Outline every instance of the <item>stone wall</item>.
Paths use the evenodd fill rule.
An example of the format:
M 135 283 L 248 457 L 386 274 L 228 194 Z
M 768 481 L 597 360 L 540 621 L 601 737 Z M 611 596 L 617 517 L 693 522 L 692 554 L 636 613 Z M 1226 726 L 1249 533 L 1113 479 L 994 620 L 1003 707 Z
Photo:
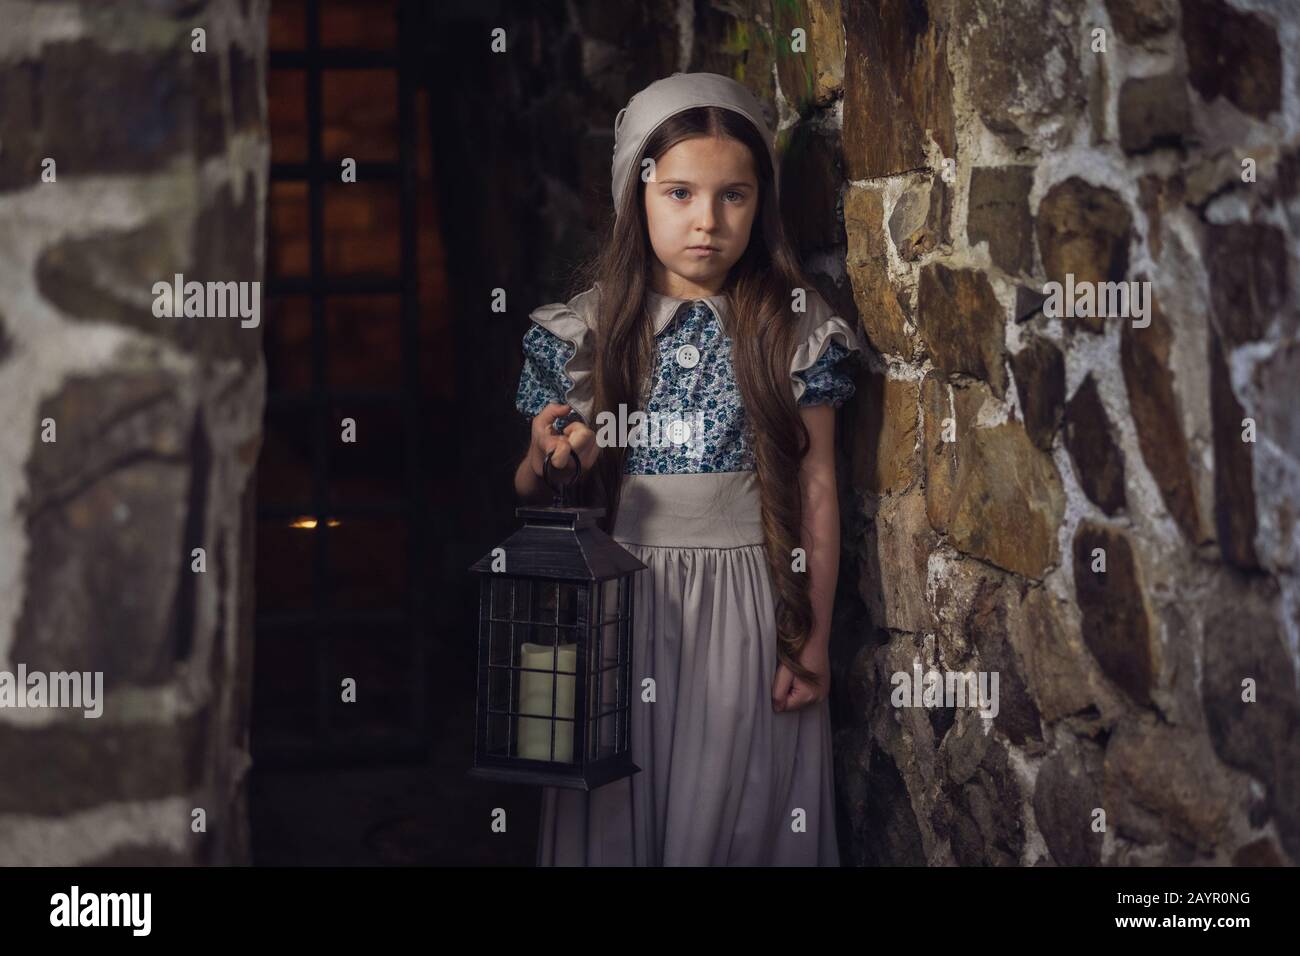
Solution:
M 237 317 L 157 317 L 153 287 L 158 281 L 261 282 L 267 183 L 265 0 L 157 0 L 151 3 L 7 2 L 0 8 L 0 260 L 0 461 L 0 672 L 102 672 L 102 716 L 87 719 L 81 710 L 0 708 L 0 864 L 237 863 L 249 859 L 244 801 L 251 653 L 253 506 L 250 477 L 258 454 L 264 397 L 261 327 Z M 204 52 L 196 51 L 194 29 L 203 29 Z
M 857 586 L 873 631 L 846 662 L 838 763 L 858 862 L 1044 865 L 1295 862 L 1300 859 L 1300 708 L 1297 703 L 1300 418 L 1294 403 L 1300 317 L 1294 290 L 1300 121 L 1295 56 L 1300 21 L 1294 4 L 1120 0 L 1044 6 L 1032 0 L 842 4 L 845 51 L 839 130 L 847 287 L 875 354 L 851 423 L 851 504 L 845 520 L 861 529 Z M 923 670 L 998 672 L 1000 709 L 990 722 L 971 709 L 892 707 L 891 675 Z M 1152 303 L 1147 319 L 1058 315 L 1044 299 L 1044 285 L 1149 280 Z M 1243 419 L 1254 420 L 1254 441 L 1243 441 Z
M 1298 703 L 1300 427 L 1293 384 L 1300 369 L 1296 291 L 1300 12 L 1294 2 L 1112 0 L 1046 5 L 1036 0 L 815 0 L 795 5 L 755 2 L 650 4 L 652 28 L 578 4 L 565 25 L 581 38 L 581 73 L 564 95 L 592 105 L 586 147 L 602 162 L 609 115 L 647 81 L 678 69 L 720 71 L 751 85 L 779 124 L 786 223 L 827 298 L 860 322 L 871 347 L 855 401 L 842 413 L 844 549 L 834 642 L 837 776 L 850 863 L 1043 865 L 1297 862 L 1300 858 L 1300 707 Z M 999 708 L 992 720 L 967 707 L 894 707 L 895 673 L 997 672 Z M 1150 282 L 1148 318 L 1057 315 L 1043 288 L 1070 275 L 1077 283 Z M 607 162 L 549 201 L 561 209 L 607 181 Z M 634 58 L 619 58 L 621 36 L 641 36 Z

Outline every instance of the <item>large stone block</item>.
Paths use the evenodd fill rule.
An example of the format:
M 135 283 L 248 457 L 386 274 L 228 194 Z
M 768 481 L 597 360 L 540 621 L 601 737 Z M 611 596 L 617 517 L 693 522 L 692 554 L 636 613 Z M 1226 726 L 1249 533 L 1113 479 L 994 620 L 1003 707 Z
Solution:
M 1282 309 L 1289 291 L 1287 264 L 1287 238 L 1279 228 L 1271 224 L 1229 223 L 1220 225 L 1208 224 L 1205 228 L 1204 257 L 1209 275 L 1211 302 L 1219 331 L 1229 348 L 1260 340 L 1274 321 L 1278 321 L 1282 335 L 1294 335 L 1300 327 L 1300 318 Z
M 95 719 L 76 718 L 34 728 L 6 728 L 3 733 L 5 774 L 0 774 L 0 813 L 17 813 L 48 817 L 59 816 L 114 802 L 152 800 L 195 791 L 203 783 L 208 760 L 207 745 L 210 710 L 206 708 L 172 723 L 115 724 L 106 706 L 106 716 Z
M 1269 588 L 1235 588 L 1226 600 L 1214 601 L 1205 616 L 1201 700 L 1212 745 L 1220 760 L 1249 773 L 1265 784 L 1267 816 L 1273 816 L 1288 852 L 1300 858 L 1300 803 L 1296 800 L 1300 763 L 1300 707 L 1295 688 L 1295 669 L 1274 614 L 1275 599 Z M 1247 681 L 1253 688 L 1253 700 L 1245 700 Z
M 889 217 L 889 231 L 900 259 L 911 263 L 933 251 L 938 245 L 951 243 L 952 189 L 937 175 L 909 185 L 899 197 Z
M 193 54 L 178 32 L 175 46 L 162 50 L 110 50 L 90 38 L 44 45 L 39 61 L 21 60 L 0 67 L 0 191 L 27 187 L 38 182 L 43 158 L 55 158 L 60 176 L 159 171 L 180 155 L 189 153 L 202 160 L 225 149 L 220 53 Z M 248 62 L 240 74 L 240 106 L 245 122 L 259 101 L 244 105 L 257 91 L 257 75 Z
M 192 502 L 193 409 L 181 387 L 169 374 L 157 369 L 74 377 L 40 406 L 38 416 L 55 420 L 57 442 L 35 441 L 27 469 L 28 496 L 21 503 L 29 537 L 25 596 L 11 657 L 39 670 L 104 671 L 106 685 L 160 683 L 169 680 L 189 641 L 176 603 L 190 569 L 190 548 L 213 544 L 202 539 L 202 500 Z M 193 540 L 186 540 L 190 510 L 197 509 L 201 520 Z
M 947 61 L 948 30 L 935 16 L 935 5 L 927 0 L 885 0 L 879 3 L 844 3 L 846 46 L 843 140 L 847 178 L 857 180 L 888 176 L 926 166 L 926 141 L 932 137 L 945 158 L 957 158 L 953 102 L 953 81 Z
M 1215 524 L 1219 547 L 1224 560 L 1245 570 L 1259 570 L 1260 564 L 1254 541 L 1257 525 L 1252 444 L 1243 440 L 1245 412 L 1234 393 L 1229 369 L 1218 334 L 1211 329 L 1209 354 L 1214 457 Z
M 1229 837 L 1230 817 L 1234 809 L 1233 796 L 1205 736 L 1193 730 L 1164 723 L 1151 714 L 1138 714 L 1120 722 L 1110 737 L 1105 754 L 1104 792 L 1108 826 L 1141 842 L 1151 842 L 1171 836 L 1195 847 L 1200 853 L 1211 854 Z
M 1221 95 L 1242 111 L 1259 119 L 1265 119 L 1281 106 L 1282 55 L 1277 33 L 1268 21 L 1254 12 L 1244 11 L 1222 0 L 1182 0 L 1182 38 L 1186 48 L 1190 82 L 1204 100 L 1212 101 Z
M 1052 186 L 1040 202 L 1036 221 L 1038 244 L 1048 279 L 1065 285 L 1067 274 L 1073 274 L 1075 286 L 1082 282 L 1117 282 L 1126 279 L 1129 260 L 1129 246 L 1132 236 L 1132 217 L 1122 198 L 1111 190 L 1092 185 L 1075 175 Z M 1067 325 L 1101 333 L 1105 320 L 1102 316 L 1062 318 Z
M 1094 377 L 1089 372 L 1065 408 L 1064 423 L 1065 443 L 1073 460 L 1080 485 L 1090 499 L 1108 515 L 1114 515 L 1126 506 L 1124 457 L 1122 451 L 1112 436 L 1112 427 L 1100 397 Z
M 914 350 L 906 325 L 909 317 L 905 301 L 894 288 L 888 272 L 883 202 L 879 191 L 849 186 L 844 195 L 844 217 L 847 243 L 846 265 L 859 315 L 869 342 L 878 352 L 911 357 Z
M 1047 16 L 1039 0 L 958 0 L 953 7 L 952 22 L 960 27 L 960 56 L 973 67 L 967 71 L 971 100 L 986 126 L 1013 146 L 1024 145 L 1031 140 L 1040 140 L 1051 146 L 1062 146 L 1085 102 L 1075 6 L 1058 6 Z
M 874 521 L 875 539 L 874 559 L 863 563 L 859 590 L 876 626 L 919 633 L 934 626 L 934 619 L 926 597 L 928 559 L 938 540 L 926 521 L 924 495 L 918 490 L 906 494 L 881 498 Z
M 1045 587 L 1027 587 L 1010 606 L 1007 637 L 1022 664 L 1028 689 L 1043 721 L 1050 723 L 1078 714 L 1100 716 L 1098 689 L 1094 686 L 1089 659 L 1076 618 Z
M 926 480 L 927 512 L 933 528 L 948 535 L 950 543 L 959 550 L 1024 576 L 1038 579 L 1058 558 L 1056 534 L 1064 514 L 1065 497 L 1053 460 L 1033 445 L 1021 424 L 1012 422 L 988 428 L 974 427 L 979 408 L 978 389 L 959 389 L 955 417 L 948 409 L 947 390 L 940 378 L 931 374 L 924 382 L 922 396 L 925 416 Z M 943 442 L 944 419 L 954 417 L 955 442 Z
M 1129 44 L 1139 44 L 1171 29 L 1178 21 L 1178 0 L 1105 0 L 1105 5 L 1113 26 L 1122 39 Z
M 1017 393 L 1027 432 L 1035 446 L 1049 452 L 1061 420 L 1066 388 L 1064 356 L 1050 340 L 1042 336 L 1033 335 L 1023 349 L 1009 356 L 1017 388 Z
M 1176 73 L 1152 77 L 1132 77 L 1126 80 L 1120 90 L 1118 106 L 1120 144 L 1125 153 L 1134 154 L 1144 152 L 1160 147 L 1182 147 L 1185 137 L 1193 131 L 1190 102 L 1183 77 Z
M 1202 538 L 1194 478 L 1191 471 L 1191 452 L 1183 430 L 1181 413 L 1174 385 L 1174 374 L 1171 364 L 1173 336 L 1169 323 L 1153 296 L 1151 302 L 1150 326 L 1139 330 L 1126 322 L 1121 325 L 1120 358 L 1132 415 L 1142 456 L 1171 515 L 1190 543 L 1199 544 Z
M 967 235 L 969 243 L 987 242 L 992 263 L 1009 274 L 1033 273 L 1033 218 L 1030 212 L 1028 199 L 1034 176 L 1034 169 L 1030 166 L 1006 166 L 1002 167 L 976 167 L 971 174 Z
M 995 295 L 986 275 L 976 270 L 951 270 L 938 262 L 924 267 L 920 273 L 916 322 L 933 358 L 935 366 L 949 375 L 964 373 L 988 383 L 999 398 L 1004 396 L 1006 387 L 1005 352 L 1006 311 Z
M 1137 561 L 1126 535 L 1117 530 L 1088 520 L 1080 521 L 1073 542 L 1073 561 L 1076 596 L 1082 617 L 1081 626 L 1084 640 L 1106 676 L 1140 706 L 1151 706 L 1156 667 L 1153 645 L 1155 637 L 1144 595 Z
M 1085 743 L 1079 743 L 1079 753 L 1073 748 L 1052 753 L 1039 767 L 1033 797 L 1034 818 L 1055 864 L 1066 866 L 1095 866 L 1100 864 L 1104 833 L 1093 830 L 1095 810 L 1102 807 L 1101 788 L 1101 754 L 1096 748 Z
M 860 406 L 860 416 L 856 419 L 857 435 L 851 446 L 854 485 L 876 495 L 890 495 L 900 492 L 914 482 L 922 472 L 918 449 L 919 382 L 911 380 L 890 379 L 873 371 L 866 375 L 860 390 L 866 397 Z

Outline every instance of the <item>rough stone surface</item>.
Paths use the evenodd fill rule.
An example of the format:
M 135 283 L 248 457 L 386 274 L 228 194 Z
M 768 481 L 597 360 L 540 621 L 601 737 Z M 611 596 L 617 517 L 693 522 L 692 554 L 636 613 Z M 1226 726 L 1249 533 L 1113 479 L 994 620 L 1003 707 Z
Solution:
M 103 714 L 0 711 L 0 857 L 40 865 L 244 865 L 251 859 L 246 797 L 255 509 L 249 507 L 266 400 L 260 328 L 241 328 L 238 318 L 155 318 L 153 285 L 174 280 L 262 282 L 270 149 L 266 125 L 267 0 L 158 0 L 142 4 L 50 6 L 20 3 L 10 13 L 0 55 L 0 300 L 0 410 L 8 424 L 0 455 L 8 464 L 0 489 L 0 666 L 103 674 Z M 208 812 L 209 833 L 191 834 L 188 809 L 201 805 Z M 197 22 L 207 27 L 207 52 L 190 51 L 190 30 Z M 40 180 L 44 158 L 58 162 L 54 181 Z M 206 552 L 204 573 L 190 566 L 197 546 Z
M 1214 756 L 1205 737 L 1187 729 L 1165 725 L 1152 715 L 1139 715 L 1121 722 L 1110 737 L 1106 751 L 1104 788 L 1109 824 L 1143 842 L 1149 835 L 1149 818 L 1154 818 L 1180 839 L 1207 854 L 1220 844 L 1232 808 L 1229 787 L 1222 777 L 1205 771 L 1214 766 Z
M 1204 671 L 1201 682 L 1201 693 L 1211 744 L 1221 760 L 1252 775 L 1266 786 L 1265 816 L 1275 819 L 1287 852 L 1294 856 L 1300 847 L 1300 810 L 1295 801 L 1300 753 L 1300 707 L 1295 688 L 1294 667 L 1286 652 L 1268 599 L 1255 590 L 1238 590 L 1230 604 L 1217 604 L 1208 611 L 1204 626 Z M 1247 681 L 1253 686 L 1253 701 L 1247 700 Z
M 917 325 L 933 356 L 936 367 L 950 375 L 961 373 L 986 381 L 1000 398 L 1005 392 L 1006 384 L 1004 335 L 1005 311 L 995 295 L 986 276 L 974 270 L 953 271 L 940 264 L 926 265 L 921 271 L 918 296 Z
M 897 630 L 920 631 L 933 626 L 933 617 L 924 592 L 928 556 L 936 544 L 936 538 L 926 520 L 924 495 L 917 490 L 903 495 L 883 498 L 875 518 L 875 551 L 879 561 L 865 564 L 859 587 L 872 618 L 881 626 Z M 888 568 L 906 568 L 907 574 L 881 573 Z
M 1140 449 L 1170 514 L 1191 543 L 1200 543 L 1201 535 L 1195 484 L 1190 465 L 1191 453 L 1183 428 L 1171 364 L 1172 331 L 1154 296 L 1148 328 L 1138 329 L 1128 322 L 1121 325 L 1120 357 Z
M 904 489 L 921 474 L 921 466 L 918 450 L 918 417 L 919 387 L 915 381 L 891 379 L 870 373 L 861 387 L 868 397 L 862 404 L 862 416 L 858 423 L 859 431 L 869 439 L 859 442 L 852 450 L 854 484 L 876 495 L 891 495 Z
M 1242 111 L 1263 120 L 1281 106 L 1282 57 L 1277 32 L 1261 15 L 1241 10 L 1222 0 L 1182 0 L 1182 37 L 1187 53 L 1190 82 L 1203 99 L 1210 102 L 1221 95 Z
M 1102 806 L 1102 802 L 1097 770 L 1102 758 L 1095 748 L 1084 747 L 1082 756 L 1057 752 L 1048 757 L 1039 768 L 1033 796 L 1034 819 L 1048 847 L 1053 863 L 1064 866 L 1094 866 L 1100 863 L 1104 834 L 1094 829 L 1095 810 Z
M 1076 595 L 1082 618 L 1081 627 L 1085 642 L 1106 676 L 1141 706 L 1149 706 L 1155 671 L 1152 644 L 1154 638 L 1135 555 L 1126 535 L 1109 527 L 1086 520 L 1080 523 L 1073 542 L 1074 575 Z M 1100 570 L 1099 555 L 1093 555 L 1098 548 L 1104 553 L 1104 571 Z
M 1097 693 L 1088 662 L 1089 657 L 1076 620 L 1068 617 L 1058 601 L 1042 587 L 1028 587 L 1018 599 L 1012 601 L 1008 629 L 1008 639 L 1021 661 L 1032 702 L 1044 722 L 1050 723 L 1087 711 L 1097 712 Z
M 40 408 L 40 419 L 53 418 L 57 429 L 55 443 L 36 439 L 28 466 L 28 486 L 34 491 L 24 506 L 30 543 L 28 589 L 14 647 L 15 658 L 38 670 L 103 670 L 107 684 L 166 682 L 177 654 L 173 602 L 187 545 L 183 533 L 190 474 L 189 448 L 191 417 L 178 397 L 179 383 L 156 370 L 73 379 Z M 176 501 L 172 507 L 156 507 L 159 499 Z
M 1060 7 L 1054 16 L 1043 16 L 1042 6 L 1034 0 L 1000 0 L 993 9 L 983 0 L 956 0 L 951 22 L 961 24 L 962 54 L 968 63 L 979 66 L 970 70 L 972 106 L 988 128 L 1014 146 L 1021 146 L 1032 137 L 1041 137 L 1051 146 L 1063 145 L 1063 134 L 1084 105 L 1083 78 L 1073 24 L 1074 8 Z
M 952 76 L 946 58 L 947 30 L 936 18 L 930 0 L 887 0 L 878 4 L 843 3 L 844 25 L 847 44 L 843 136 L 847 178 L 854 180 L 893 175 L 924 166 L 927 137 L 934 139 L 944 157 L 957 158 L 952 101 Z
M 1065 367 L 1063 354 L 1051 341 L 1041 336 L 1033 336 L 1025 347 L 1010 356 L 1010 361 L 1027 432 L 1037 448 L 1049 452 L 1061 419 L 1065 395 Z
M 836 743 L 855 862 L 949 865 L 1289 865 L 1299 860 L 1300 734 L 1293 687 L 1299 661 L 1300 569 L 1300 410 L 1291 385 L 1300 374 L 1300 307 L 1295 287 L 1300 155 L 1282 118 L 1281 80 L 1300 69 L 1273 8 L 1227 0 L 1104 0 L 1092 10 L 1020 0 L 954 0 L 953 4 L 842 4 L 847 48 L 842 109 L 846 280 L 871 349 L 869 382 L 847 426 L 854 502 L 843 514 L 854 590 L 839 613 L 855 646 Z M 889 707 L 889 674 L 916 664 L 950 670 L 998 669 L 1003 705 L 992 725 L 965 711 Z M 1150 281 L 1149 325 L 1138 329 L 1125 316 L 1048 314 L 1046 285 Z M 1262 672 L 1259 703 L 1240 703 L 1242 677 Z M 1090 51 L 1091 27 L 1107 29 L 1105 55 Z M 1095 547 L 1106 549 L 1107 574 L 1090 571 Z M 1255 421 L 1257 443 L 1242 443 L 1243 418 Z M 1244 158 L 1254 160 L 1257 181 L 1242 180 Z M 820 129 L 837 122 L 830 110 L 812 118 Z M 1093 829 L 1094 811 L 1106 812 L 1106 832 Z
M 1124 41 L 1131 44 L 1140 44 L 1169 30 L 1178 23 L 1178 0 L 1104 0 L 1113 27 Z
M 1185 82 L 1179 74 L 1166 74 L 1161 76 L 1128 79 L 1119 90 L 1119 127 L 1121 148 L 1128 153 L 1141 153 L 1160 147 L 1176 147 L 1182 144 L 1185 136 L 1192 131 L 1191 109 Z
M 847 240 L 846 265 L 853 287 L 855 302 L 870 344 L 879 352 L 911 356 L 913 348 L 906 326 L 910 316 L 904 299 L 891 283 L 885 265 L 887 257 L 883 205 L 880 193 L 870 189 L 851 187 L 845 191 L 844 216 Z
M 967 239 L 973 245 L 980 242 L 988 242 L 990 256 L 994 265 L 1011 274 L 1033 272 L 1033 219 L 1029 209 L 1028 198 L 1033 181 L 1033 168 L 1025 166 L 1005 167 L 979 167 L 972 170 L 967 228 Z
M 1210 338 L 1211 407 L 1213 426 L 1215 522 L 1219 546 L 1224 560 L 1248 571 L 1260 568 L 1255 543 L 1257 525 L 1254 477 L 1253 444 L 1246 440 L 1245 411 L 1234 394 L 1226 358 L 1218 335 L 1212 332 Z
M 45 727 L 7 730 L 4 752 L 6 771 L 0 783 L 0 813 L 18 813 L 45 816 L 65 815 L 105 803 L 157 799 L 189 791 L 201 784 L 204 771 L 208 713 L 199 713 L 171 724 L 157 723 L 123 725 L 112 722 L 111 716 L 92 719 L 77 717 Z
M 235 203 L 230 189 L 224 186 L 199 216 L 194 229 L 194 257 L 184 255 L 185 241 L 173 222 L 159 222 L 129 230 L 84 238 L 70 238 L 48 248 L 37 262 L 38 289 L 70 318 L 88 321 L 110 321 L 163 337 L 188 351 L 202 350 L 220 357 L 236 357 L 251 367 L 261 354 L 261 305 L 257 326 L 245 327 L 239 315 L 154 316 L 154 282 L 174 283 L 174 274 L 181 273 L 186 282 L 258 282 L 258 274 L 253 257 L 256 246 L 256 198 L 250 183 L 240 204 Z
M 198 160 L 217 154 L 224 146 L 217 56 L 196 56 L 178 41 L 170 55 L 129 51 L 109 51 L 88 38 L 45 45 L 40 61 L 24 60 L 0 66 L 0 141 L 6 145 L 0 153 L 0 192 L 38 184 L 43 158 L 54 157 L 63 176 L 111 173 L 136 173 L 160 170 L 181 150 L 193 149 Z M 129 111 L 104 109 L 99 98 L 104 89 L 111 89 L 116 102 L 133 104 Z
M 1089 498 L 1108 515 L 1114 515 L 1126 506 L 1124 460 L 1122 451 L 1112 436 L 1110 422 L 1103 405 L 1093 376 L 1088 374 L 1065 407 L 1064 428 L 1065 443 L 1074 462 L 1079 482 Z
M 1285 236 L 1273 225 L 1230 223 L 1206 226 L 1204 255 L 1209 268 L 1211 300 L 1219 331 L 1230 348 L 1262 339 L 1272 321 L 1281 321 L 1284 334 L 1293 334 L 1300 326 L 1300 317 L 1280 312 L 1288 292 Z
M 922 390 L 925 424 L 927 514 L 934 529 L 946 534 L 955 548 L 1027 577 L 1038 578 L 1057 560 L 1056 532 L 1064 513 L 1064 496 L 1053 460 L 1033 446 L 1022 426 L 1011 423 L 988 428 L 975 427 L 977 389 L 959 390 L 955 417 L 949 412 L 945 386 L 936 376 L 928 376 Z M 955 441 L 943 442 L 943 418 L 955 418 Z
M 1053 185 L 1044 196 L 1038 208 L 1036 223 L 1039 248 L 1048 279 L 1065 285 L 1067 273 L 1073 275 L 1075 286 L 1082 282 L 1115 282 L 1127 278 L 1132 222 L 1131 215 L 1120 197 L 1111 190 L 1094 186 L 1076 176 Z M 1064 318 L 1066 323 L 1095 332 L 1103 331 L 1105 319 L 1099 316 Z

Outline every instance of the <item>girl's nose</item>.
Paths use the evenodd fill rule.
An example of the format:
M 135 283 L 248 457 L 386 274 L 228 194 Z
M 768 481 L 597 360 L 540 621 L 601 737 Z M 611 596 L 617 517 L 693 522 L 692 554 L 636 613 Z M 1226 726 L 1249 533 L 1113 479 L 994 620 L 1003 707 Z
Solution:
M 715 222 L 715 212 L 713 207 L 713 203 L 710 201 L 704 203 L 701 208 L 699 224 L 701 228 L 707 231 L 713 227 Z

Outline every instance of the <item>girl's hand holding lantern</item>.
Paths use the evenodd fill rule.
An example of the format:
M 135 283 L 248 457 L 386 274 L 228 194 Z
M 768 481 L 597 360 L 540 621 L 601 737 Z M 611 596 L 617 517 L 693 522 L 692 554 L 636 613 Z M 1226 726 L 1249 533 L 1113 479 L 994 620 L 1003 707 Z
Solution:
M 544 467 L 547 454 L 553 451 L 551 466 L 554 471 L 563 474 L 573 471 L 572 458 L 576 454 L 584 473 L 590 470 L 599 453 L 595 432 L 578 418 L 563 427 L 562 434 L 553 429 L 556 419 L 569 414 L 572 410 L 569 404 L 549 403 L 532 420 L 532 444 L 530 450 L 530 465 L 535 475 L 540 479 L 544 479 Z

